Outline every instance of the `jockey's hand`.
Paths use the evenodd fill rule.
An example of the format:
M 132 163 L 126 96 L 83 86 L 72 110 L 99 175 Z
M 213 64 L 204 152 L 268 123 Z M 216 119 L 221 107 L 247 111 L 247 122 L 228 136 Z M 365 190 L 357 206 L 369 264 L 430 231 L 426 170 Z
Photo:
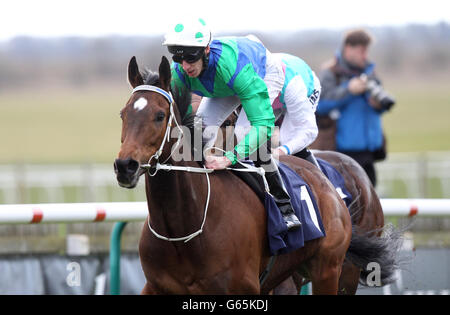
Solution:
M 224 169 L 228 167 L 232 164 L 230 160 L 227 157 L 223 156 L 222 157 L 216 156 L 206 156 L 205 159 L 205 164 L 206 168 L 210 169 L 219 170 Z

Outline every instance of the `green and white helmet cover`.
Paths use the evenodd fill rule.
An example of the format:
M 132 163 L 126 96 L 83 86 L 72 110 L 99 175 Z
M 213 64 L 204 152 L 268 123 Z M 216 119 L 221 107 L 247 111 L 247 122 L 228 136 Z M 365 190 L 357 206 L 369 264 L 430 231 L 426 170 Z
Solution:
M 171 27 L 170 31 L 165 34 L 165 40 L 163 43 L 164 46 L 178 46 L 201 47 L 205 47 L 212 41 L 211 31 L 203 19 L 200 18 L 187 21 L 180 21 Z

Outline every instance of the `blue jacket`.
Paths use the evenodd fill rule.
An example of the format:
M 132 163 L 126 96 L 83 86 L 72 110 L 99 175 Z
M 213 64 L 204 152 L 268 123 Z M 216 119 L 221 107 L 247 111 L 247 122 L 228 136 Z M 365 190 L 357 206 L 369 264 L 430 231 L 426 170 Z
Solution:
M 381 148 L 383 143 L 383 135 L 381 117 L 383 110 L 375 110 L 369 103 L 369 92 L 359 95 L 353 95 L 348 90 L 348 84 L 350 79 L 363 73 L 367 74 L 370 78 L 374 78 L 374 69 L 375 65 L 372 63 L 368 64 L 364 70 L 356 71 L 349 66 L 338 53 L 336 62 L 339 70 L 339 76 L 337 76 L 335 70 L 329 69 L 324 70 L 320 75 L 322 91 L 318 107 L 316 112 L 320 115 L 327 115 L 334 111 L 333 116 L 337 116 L 337 126 L 336 141 L 337 151 L 347 151 L 356 152 L 369 151 L 373 152 Z

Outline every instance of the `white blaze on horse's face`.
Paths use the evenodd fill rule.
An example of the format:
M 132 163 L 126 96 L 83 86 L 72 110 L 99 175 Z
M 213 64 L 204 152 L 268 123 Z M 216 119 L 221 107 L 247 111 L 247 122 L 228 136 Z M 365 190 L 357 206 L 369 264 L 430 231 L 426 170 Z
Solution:
M 134 109 L 138 110 L 136 111 L 141 111 L 143 109 L 147 106 L 148 102 L 144 97 L 140 97 L 134 104 Z

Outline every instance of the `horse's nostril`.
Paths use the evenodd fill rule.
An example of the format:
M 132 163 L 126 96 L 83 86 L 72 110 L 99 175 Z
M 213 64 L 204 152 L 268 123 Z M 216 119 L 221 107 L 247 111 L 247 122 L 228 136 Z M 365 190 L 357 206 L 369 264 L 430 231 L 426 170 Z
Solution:
M 138 171 L 139 167 L 139 162 L 138 162 L 135 160 L 132 159 L 129 161 L 128 168 L 129 171 L 134 173 Z
M 116 159 L 114 165 L 114 169 L 116 174 L 119 173 L 124 174 L 128 173 L 135 174 L 138 170 L 140 165 L 139 162 L 133 159 L 129 158 L 128 158 L 124 160 L 120 159 Z

